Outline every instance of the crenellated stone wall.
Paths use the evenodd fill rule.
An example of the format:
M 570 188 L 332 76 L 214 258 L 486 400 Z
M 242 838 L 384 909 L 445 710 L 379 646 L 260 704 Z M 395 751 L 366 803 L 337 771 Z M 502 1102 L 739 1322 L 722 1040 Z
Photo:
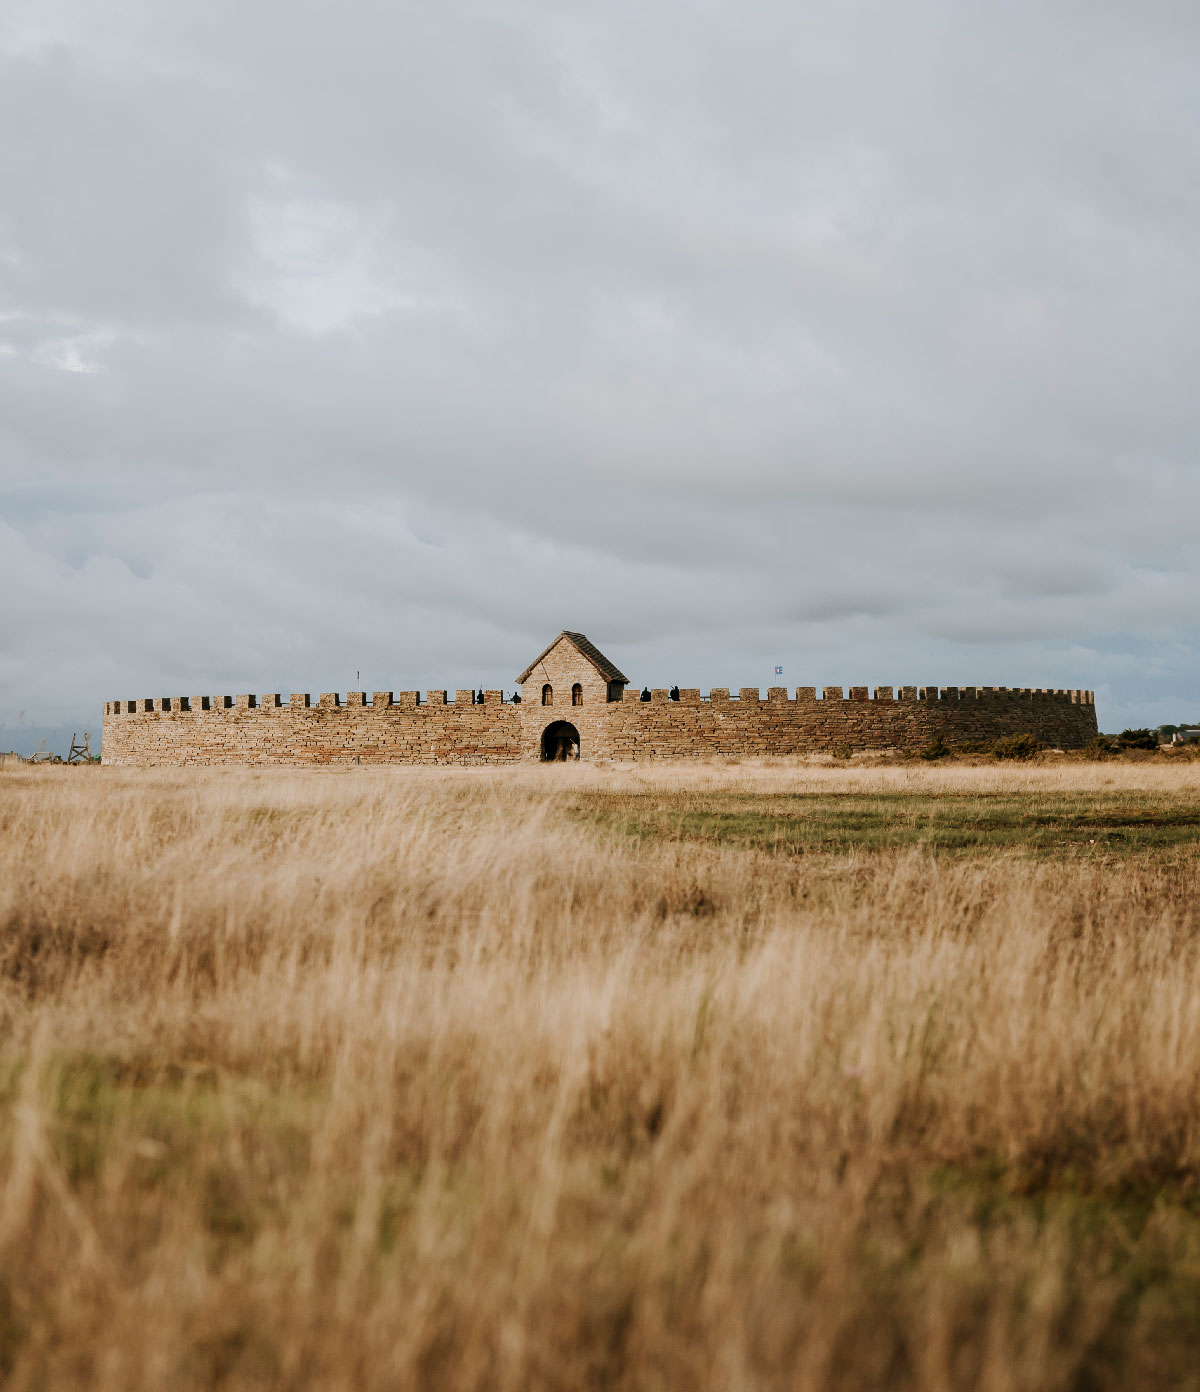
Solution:
M 839 687 L 825 687 L 819 698 L 814 688 L 770 688 L 764 700 L 757 688 L 742 688 L 734 698 L 726 689 L 712 689 L 704 700 L 699 690 L 680 690 L 678 702 L 669 700 L 666 690 L 653 691 L 649 703 L 631 691 L 611 710 L 597 756 L 618 759 L 802 754 L 848 748 L 853 751 L 918 749 L 940 736 L 948 745 L 990 742 L 1007 735 L 1030 733 L 1048 747 L 1076 748 L 1086 745 L 1098 732 L 1092 692 L 965 688 L 874 688 L 851 688 L 847 696 Z
M 451 703 L 445 691 L 411 692 L 375 692 L 369 704 L 364 693 L 324 694 L 314 703 L 308 695 L 293 695 L 286 704 L 276 695 L 259 696 L 167 698 L 107 703 L 104 713 L 102 759 L 105 764 L 282 764 L 385 763 L 413 764 L 514 762 L 522 757 L 520 706 L 502 701 L 500 691 L 485 692 L 481 703 L 473 691 L 458 691 Z
M 566 654 L 556 651 L 530 672 L 521 703 L 503 700 L 501 692 L 459 690 L 450 702 L 445 691 L 362 694 L 294 695 L 285 703 L 277 696 L 163 698 L 107 702 L 104 711 L 102 754 L 105 764 L 143 765 L 220 764 L 504 764 L 541 758 L 543 732 L 554 722 L 567 720 L 577 733 L 581 759 L 622 761 L 807 754 L 846 748 L 856 751 L 920 748 L 939 735 L 949 744 L 988 742 L 1006 735 L 1029 733 L 1049 747 L 1082 748 L 1098 731 L 1091 691 L 990 688 L 823 688 L 771 688 L 764 699 L 758 688 L 743 688 L 735 698 L 724 688 L 681 690 L 675 701 L 662 689 L 643 702 L 638 691 L 613 685 Z M 579 704 L 572 704 L 571 687 L 579 683 Z M 542 689 L 549 686 L 549 704 L 542 704 Z

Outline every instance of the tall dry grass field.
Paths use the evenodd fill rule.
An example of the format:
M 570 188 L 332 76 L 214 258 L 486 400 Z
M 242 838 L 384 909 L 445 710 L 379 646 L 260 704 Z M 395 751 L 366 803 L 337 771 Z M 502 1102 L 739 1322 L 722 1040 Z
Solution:
M 61 768 L 0 773 L 0 1373 L 11 1388 L 100 1389 L 979 1389 L 1200 1387 L 1200 908 L 1197 897 L 1200 764 L 1143 763 L 1002 768 L 766 768 L 151 772 Z

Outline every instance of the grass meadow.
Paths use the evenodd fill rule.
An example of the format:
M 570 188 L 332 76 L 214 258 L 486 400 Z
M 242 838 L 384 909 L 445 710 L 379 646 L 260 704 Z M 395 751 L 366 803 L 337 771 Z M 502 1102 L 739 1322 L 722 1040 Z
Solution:
M 1152 756 L 1142 762 L 841 766 L 150 771 L 62 768 L 0 770 L 0 1381 L 12 1389 L 497 1389 L 921 1389 L 1200 1389 L 1200 764 Z

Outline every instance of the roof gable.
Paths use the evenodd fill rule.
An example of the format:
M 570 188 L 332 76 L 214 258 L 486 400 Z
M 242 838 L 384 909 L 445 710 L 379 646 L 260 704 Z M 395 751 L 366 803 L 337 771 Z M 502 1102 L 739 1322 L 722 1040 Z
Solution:
M 583 633 L 563 630 L 529 665 L 517 679 L 518 684 L 524 683 L 538 665 L 564 639 L 573 645 L 583 658 L 591 664 L 605 681 L 628 683 L 628 679 Z

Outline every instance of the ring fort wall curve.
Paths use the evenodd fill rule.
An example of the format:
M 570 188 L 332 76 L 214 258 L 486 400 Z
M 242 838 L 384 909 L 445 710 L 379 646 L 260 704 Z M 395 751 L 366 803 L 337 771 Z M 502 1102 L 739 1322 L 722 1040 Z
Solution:
M 542 737 L 549 724 L 565 720 L 579 732 L 579 757 L 585 761 L 734 757 L 920 748 L 939 736 L 948 744 L 989 742 L 1007 735 L 1030 733 L 1048 747 L 1082 748 L 1098 733 L 1091 691 L 977 687 L 802 687 L 742 688 L 735 695 L 725 688 L 652 691 L 649 701 L 582 634 L 565 630 L 518 679 L 522 701 L 507 700 L 500 691 L 402 692 L 299 695 L 189 696 L 110 701 L 104 707 L 102 757 L 106 765 L 506 764 L 543 758 Z

